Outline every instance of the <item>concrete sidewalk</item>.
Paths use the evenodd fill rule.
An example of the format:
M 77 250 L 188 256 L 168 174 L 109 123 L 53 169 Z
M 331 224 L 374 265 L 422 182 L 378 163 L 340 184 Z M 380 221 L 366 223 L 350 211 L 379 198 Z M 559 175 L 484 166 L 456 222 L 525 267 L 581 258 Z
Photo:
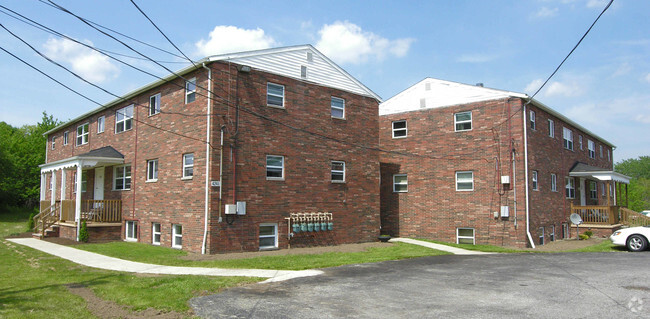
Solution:
M 252 269 L 227 269 L 221 268 L 187 267 L 167 266 L 143 263 L 130 261 L 85 251 L 32 238 L 12 238 L 7 240 L 22 245 L 30 247 L 61 258 L 69 260 L 76 263 L 90 267 L 109 270 L 138 273 L 157 274 L 182 275 L 223 276 L 236 276 L 270 278 L 263 282 L 273 282 L 282 281 L 294 278 L 321 275 L 323 272 L 319 270 L 304 270 L 300 271 L 280 270 Z
M 450 246 L 444 245 L 406 238 L 392 238 L 389 242 L 400 242 L 427 247 L 433 249 L 439 250 L 451 253 L 457 255 L 479 255 L 492 254 L 494 253 L 467 250 Z

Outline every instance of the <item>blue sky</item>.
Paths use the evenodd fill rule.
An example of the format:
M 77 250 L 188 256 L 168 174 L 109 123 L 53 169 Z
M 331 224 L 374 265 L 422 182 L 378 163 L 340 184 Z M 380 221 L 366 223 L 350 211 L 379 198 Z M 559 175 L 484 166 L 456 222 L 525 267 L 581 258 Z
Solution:
M 194 60 L 210 54 L 302 44 L 312 44 L 383 98 L 387 99 L 426 77 L 431 77 L 471 84 L 480 82 L 489 87 L 532 94 L 561 61 L 607 4 L 607 0 L 455 1 L 249 1 L 243 2 L 136 0 L 138 4 L 181 49 Z M 536 99 L 564 114 L 617 146 L 614 156 L 616 161 L 650 154 L 650 1 L 616 0 L 576 51 Z M 4 53 L 0 51 L 0 120 L 16 126 L 36 123 L 44 110 L 61 120 L 67 120 L 93 109 L 97 106 L 66 90 Z M 116 94 L 123 94 L 146 84 L 154 79 L 73 43 L 29 26 L 0 12 L 0 23 L 53 59 Z M 120 32 L 175 53 L 174 49 L 137 10 L 129 1 L 71 1 L 55 0 L 58 4 L 83 17 Z M 35 0 L 6 0 L 0 4 L 73 38 L 99 48 L 132 56 L 136 54 L 67 14 Z M 0 28 L 0 46 L 88 96 L 102 103 L 114 98 L 82 82 L 47 62 L 4 30 Z M 181 59 L 120 37 L 138 51 L 158 60 L 173 62 L 164 64 L 174 71 L 185 66 Z M 159 75 L 167 75 L 166 71 L 151 63 L 132 58 L 122 58 L 126 61 Z

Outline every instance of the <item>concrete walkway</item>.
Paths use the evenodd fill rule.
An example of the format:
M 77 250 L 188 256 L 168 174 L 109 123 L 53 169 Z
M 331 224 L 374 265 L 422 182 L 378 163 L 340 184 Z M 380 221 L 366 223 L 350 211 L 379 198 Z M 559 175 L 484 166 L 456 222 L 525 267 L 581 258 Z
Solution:
M 27 246 L 70 261 L 90 267 L 109 270 L 138 273 L 155 274 L 184 275 L 221 276 L 236 276 L 270 278 L 263 282 L 273 282 L 282 281 L 294 278 L 321 275 L 323 272 L 319 270 L 304 270 L 300 271 L 280 270 L 252 269 L 231 269 L 217 268 L 165 266 L 130 261 L 85 251 L 32 238 L 12 238 L 7 240 L 22 245 Z
M 447 252 L 458 255 L 479 255 L 492 254 L 494 253 L 467 250 L 450 246 L 433 243 L 424 241 L 416 240 L 408 238 L 392 238 L 389 242 L 400 242 L 427 247 L 429 248 Z

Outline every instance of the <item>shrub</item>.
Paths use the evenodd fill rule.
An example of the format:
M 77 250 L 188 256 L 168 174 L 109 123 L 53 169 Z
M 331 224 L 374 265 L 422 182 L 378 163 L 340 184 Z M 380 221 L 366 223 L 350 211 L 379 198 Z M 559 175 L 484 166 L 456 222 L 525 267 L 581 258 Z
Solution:
M 580 240 L 585 240 L 589 239 L 589 236 L 586 234 L 580 234 L 579 236 Z
M 81 225 L 79 235 L 79 240 L 82 242 L 88 242 L 89 238 L 89 236 L 86 221 L 84 220 Z
M 593 237 L 593 232 L 591 231 L 586 231 L 583 233 L 589 237 L 589 238 L 592 237 Z
M 35 214 L 33 211 L 29 216 L 27 223 L 27 227 L 29 231 L 30 231 L 34 230 L 35 226 L 34 218 Z

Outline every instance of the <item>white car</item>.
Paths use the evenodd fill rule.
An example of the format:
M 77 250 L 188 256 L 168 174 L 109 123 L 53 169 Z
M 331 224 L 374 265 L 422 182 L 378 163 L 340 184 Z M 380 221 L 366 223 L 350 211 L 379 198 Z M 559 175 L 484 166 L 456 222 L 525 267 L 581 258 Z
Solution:
M 624 228 L 614 232 L 610 237 L 610 239 L 614 245 L 626 246 L 628 250 L 635 252 L 642 251 L 648 248 L 648 241 L 650 237 L 650 226 L 642 226 L 638 227 Z

